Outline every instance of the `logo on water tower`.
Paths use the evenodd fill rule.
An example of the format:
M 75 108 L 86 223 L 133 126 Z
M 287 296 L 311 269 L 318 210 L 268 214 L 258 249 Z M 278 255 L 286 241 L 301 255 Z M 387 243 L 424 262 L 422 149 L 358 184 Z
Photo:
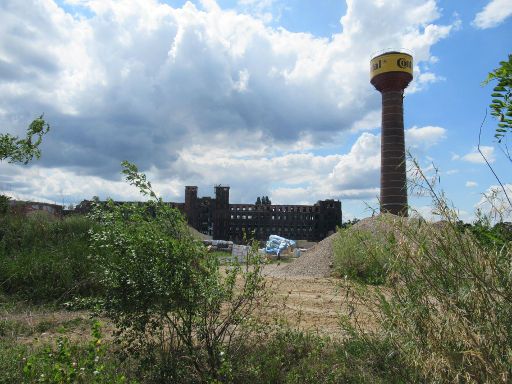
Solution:
M 370 72 L 371 78 L 383 73 L 392 72 L 403 72 L 408 73 L 412 75 L 413 71 L 413 60 L 411 55 L 404 53 L 393 52 L 391 53 L 386 53 L 375 57 L 371 60 L 370 65 Z

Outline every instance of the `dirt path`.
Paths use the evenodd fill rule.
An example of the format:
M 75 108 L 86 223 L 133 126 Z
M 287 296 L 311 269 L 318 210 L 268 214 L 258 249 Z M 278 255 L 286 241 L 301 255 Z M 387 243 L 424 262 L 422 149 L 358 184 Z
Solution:
M 337 283 L 334 279 L 327 278 L 289 277 L 267 277 L 269 288 L 271 293 L 269 307 L 265 312 L 265 317 L 273 317 L 283 320 L 294 328 L 303 330 L 316 331 L 334 336 L 340 332 L 339 322 L 340 314 L 344 312 L 342 300 Z
M 264 309 L 260 315 L 266 320 L 278 318 L 296 329 L 315 332 L 335 338 L 343 337 L 344 333 L 340 326 L 340 318 L 354 312 L 346 295 L 351 286 L 344 285 L 340 279 L 301 276 L 293 277 L 276 277 L 266 276 L 270 293 L 270 301 L 268 307 Z M 376 323 L 375 318 L 369 310 L 361 306 L 355 306 L 359 317 L 367 326 L 373 328 Z
M 255 318 L 270 326 L 274 324 L 285 324 L 295 329 L 303 331 L 310 331 L 335 338 L 343 337 L 344 333 L 340 326 L 341 316 L 350 314 L 352 310 L 348 302 L 347 291 L 351 289 L 351 285 L 336 278 L 301 276 L 272 276 L 271 272 L 281 266 L 274 264 L 264 266 L 264 272 L 269 301 L 256 310 Z M 20 311 L 0 311 L 0 321 L 13 326 L 4 335 L 16 336 L 17 342 L 26 343 L 31 343 L 35 340 L 43 341 L 55 339 L 60 336 L 65 335 L 73 339 L 85 339 L 89 337 L 91 320 L 87 311 L 70 312 L 62 310 L 53 311 L 48 309 L 36 310 L 25 309 Z M 357 310 L 360 317 L 368 327 L 373 327 L 375 320 L 374 316 L 364 307 L 358 305 Z M 108 338 L 113 329 L 107 319 L 102 319 L 104 334 Z

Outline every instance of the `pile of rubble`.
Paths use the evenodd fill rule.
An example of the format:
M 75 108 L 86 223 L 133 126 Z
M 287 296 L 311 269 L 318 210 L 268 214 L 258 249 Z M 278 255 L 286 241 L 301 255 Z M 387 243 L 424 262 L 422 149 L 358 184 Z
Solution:
M 276 268 L 269 268 L 267 275 L 273 277 L 294 277 L 298 276 L 317 277 L 330 277 L 333 264 L 333 252 L 332 243 L 337 235 L 337 232 L 321 241 L 306 251 L 302 253 L 300 257 L 287 264 L 283 264 Z
M 313 277 L 327 277 L 331 276 L 334 261 L 333 248 L 333 242 L 339 234 L 335 233 L 321 241 L 302 254 L 301 256 L 290 263 L 277 266 L 271 266 L 265 270 L 266 275 L 274 277 L 296 277 L 300 276 Z M 352 228 L 355 230 L 360 230 L 369 231 L 374 234 L 379 233 L 386 234 L 392 231 L 396 231 L 403 223 L 412 220 L 409 218 L 398 217 L 390 214 L 382 214 L 372 217 L 366 218 L 355 224 Z

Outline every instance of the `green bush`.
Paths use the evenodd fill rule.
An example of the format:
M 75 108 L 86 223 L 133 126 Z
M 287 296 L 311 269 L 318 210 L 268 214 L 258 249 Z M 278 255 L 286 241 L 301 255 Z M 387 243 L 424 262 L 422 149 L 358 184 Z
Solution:
M 387 239 L 381 238 L 369 231 L 351 227 L 346 229 L 339 229 L 338 233 L 333 242 L 333 249 L 335 274 L 341 277 L 347 276 L 349 278 L 367 284 L 381 284 L 385 283 L 391 257 L 392 248 Z M 380 236 L 385 237 L 382 233 Z
M 22 383 L 23 381 L 22 369 L 23 365 L 23 358 L 28 352 L 28 348 L 26 345 L 18 344 L 14 344 L 11 340 L 0 336 L 0 384 Z
M 139 173 L 136 167 L 128 163 L 124 163 L 126 179 L 151 198 L 148 202 L 137 204 L 116 204 L 112 201 L 95 207 L 92 216 L 98 225 L 91 233 L 91 249 L 99 269 L 99 277 L 105 289 L 103 308 L 106 315 L 111 318 L 118 329 L 117 339 L 129 355 L 138 359 L 148 379 L 157 382 L 178 382 L 187 377 L 193 382 L 207 381 L 222 382 L 229 381 L 231 371 L 226 358 L 246 337 L 249 329 L 240 327 L 248 318 L 261 295 L 263 284 L 257 257 L 245 266 L 233 265 L 225 273 L 220 270 L 217 256 L 209 254 L 203 245 L 192 238 L 180 213 L 157 198 L 145 176 Z
M 54 342 L 31 346 L 0 342 L 0 383 L 155 383 L 170 382 L 178 384 L 203 382 L 243 384 L 248 383 L 287 383 L 291 384 L 314 383 L 389 383 L 418 382 L 414 372 L 407 369 L 399 354 L 395 353 L 393 345 L 376 339 L 355 337 L 342 341 L 337 341 L 314 334 L 283 328 L 242 341 L 236 349 L 231 349 L 222 355 L 222 364 L 219 368 L 222 379 L 200 378 L 186 367 L 190 362 L 179 360 L 173 380 L 163 381 L 158 371 L 164 368 L 171 369 L 169 365 L 156 366 L 149 370 L 137 370 L 141 360 L 121 360 L 116 352 L 117 344 L 103 339 L 97 322 L 94 322 L 91 340 L 83 342 L 61 337 Z
M 27 217 L 14 214 L 8 214 L 0 217 L 0 292 L 34 302 L 56 302 L 66 300 L 75 295 L 89 296 L 100 292 L 100 286 L 93 278 L 94 265 L 91 260 L 87 257 L 89 253 L 88 232 L 93 226 L 92 221 L 83 216 L 73 216 L 60 219 L 56 219 L 46 215 L 34 215 Z
M 488 219 L 484 218 L 481 218 L 472 224 L 464 223 L 460 221 L 456 223 L 458 227 L 463 233 L 469 231 L 476 238 L 480 245 L 491 249 L 495 249 L 506 245 L 512 241 L 512 224 L 508 222 L 499 222 L 492 226 Z

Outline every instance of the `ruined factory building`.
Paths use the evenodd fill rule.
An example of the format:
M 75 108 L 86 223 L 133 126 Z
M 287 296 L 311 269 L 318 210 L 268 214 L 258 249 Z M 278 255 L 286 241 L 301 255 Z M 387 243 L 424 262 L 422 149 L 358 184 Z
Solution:
M 322 200 L 313 205 L 229 204 L 229 186 L 215 186 L 215 198 L 209 197 L 197 197 L 198 188 L 194 186 L 185 186 L 185 203 L 169 203 L 174 207 L 178 209 L 185 215 L 190 226 L 205 234 L 213 236 L 214 239 L 240 242 L 244 240 L 244 233 L 249 238 L 264 240 L 271 234 L 297 240 L 319 241 L 333 233 L 342 221 L 341 202 L 336 200 Z

